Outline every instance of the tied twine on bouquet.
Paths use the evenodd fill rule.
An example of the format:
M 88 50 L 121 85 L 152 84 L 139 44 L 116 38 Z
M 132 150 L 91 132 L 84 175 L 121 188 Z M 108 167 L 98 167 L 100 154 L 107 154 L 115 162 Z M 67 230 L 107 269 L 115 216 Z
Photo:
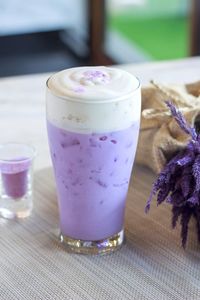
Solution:
M 165 201 L 172 205 L 172 228 L 176 226 L 178 220 L 180 219 L 182 244 L 184 248 L 187 240 L 188 228 L 188 224 L 192 216 L 196 219 L 198 239 L 200 243 L 200 136 L 198 132 L 200 127 L 200 82 L 189 84 L 182 86 L 164 86 L 152 81 L 152 86 L 144 89 L 142 93 L 142 115 L 141 130 L 137 158 L 138 162 L 149 167 L 156 172 L 158 176 L 153 186 L 151 194 L 147 202 L 146 211 L 149 210 L 151 201 L 154 195 L 157 195 L 157 203 L 158 205 Z

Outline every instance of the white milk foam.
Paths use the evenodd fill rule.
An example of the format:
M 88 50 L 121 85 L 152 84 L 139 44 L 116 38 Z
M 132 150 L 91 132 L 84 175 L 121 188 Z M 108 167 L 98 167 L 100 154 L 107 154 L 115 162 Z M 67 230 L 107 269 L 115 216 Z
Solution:
M 50 122 L 59 127 L 70 131 L 83 133 L 115 131 L 127 128 L 134 122 L 139 122 L 141 105 L 141 97 L 140 84 L 137 78 L 125 71 L 119 69 L 104 67 L 81 67 L 77 68 L 73 68 L 62 71 L 55 74 L 50 77 L 47 83 L 47 118 Z

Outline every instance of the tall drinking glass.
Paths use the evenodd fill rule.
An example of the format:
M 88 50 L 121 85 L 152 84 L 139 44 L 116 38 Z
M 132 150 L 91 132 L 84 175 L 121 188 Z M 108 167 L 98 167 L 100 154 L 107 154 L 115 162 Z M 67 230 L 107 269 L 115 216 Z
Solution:
M 49 143 L 54 170 L 58 198 L 60 221 L 60 240 L 70 251 L 78 253 L 98 254 L 113 251 L 122 245 L 124 238 L 124 213 L 127 193 L 137 145 L 140 121 L 141 93 L 139 80 L 129 73 L 119 69 L 103 67 L 82 67 L 64 70 L 53 75 L 47 80 L 47 124 Z

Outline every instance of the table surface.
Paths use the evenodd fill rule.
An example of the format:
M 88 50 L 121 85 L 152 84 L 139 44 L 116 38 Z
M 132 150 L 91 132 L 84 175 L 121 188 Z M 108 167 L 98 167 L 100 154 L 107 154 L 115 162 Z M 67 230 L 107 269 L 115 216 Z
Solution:
M 34 144 L 38 151 L 34 172 L 34 210 L 32 215 L 27 219 L 16 221 L 7 220 L 0 218 L 0 300 L 65 299 L 89 299 L 93 300 L 104 299 L 154 299 L 193 300 L 200 299 L 200 249 L 196 240 L 194 224 L 190 225 L 189 239 L 186 251 L 181 248 L 179 237 L 180 227 L 172 231 L 170 225 L 170 207 L 166 205 L 156 208 L 155 203 L 148 215 L 144 215 L 144 207 L 150 191 L 155 175 L 149 170 L 143 167 L 135 165 L 128 195 L 125 225 L 127 240 L 122 249 L 110 255 L 104 256 L 87 256 L 71 254 L 64 251 L 57 241 L 58 215 L 55 188 L 48 148 L 45 124 L 45 82 L 49 74 L 40 74 L 36 75 L 5 78 L 0 79 L 0 120 L 1 142 L 16 141 Z M 155 79 L 161 82 L 176 83 L 191 82 L 200 79 L 200 58 L 194 58 L 176 61 L 119 66 L 139 76 L 144 86 L 151 79 Z

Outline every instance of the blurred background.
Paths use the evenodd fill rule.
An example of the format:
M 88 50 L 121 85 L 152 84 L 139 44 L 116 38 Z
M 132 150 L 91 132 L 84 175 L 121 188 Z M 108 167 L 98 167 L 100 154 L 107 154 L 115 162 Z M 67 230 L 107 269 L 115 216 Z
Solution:
M 18 0 L 0 0 L 0 76 L 7 76 L 46 72 L 53 72 L 61 69 L 83 65 L 102 65 L 143 62 L 157 60 L 177 59 L 200 54 L 200 0 L 72 0 L 36 0 L 32 1 Z

